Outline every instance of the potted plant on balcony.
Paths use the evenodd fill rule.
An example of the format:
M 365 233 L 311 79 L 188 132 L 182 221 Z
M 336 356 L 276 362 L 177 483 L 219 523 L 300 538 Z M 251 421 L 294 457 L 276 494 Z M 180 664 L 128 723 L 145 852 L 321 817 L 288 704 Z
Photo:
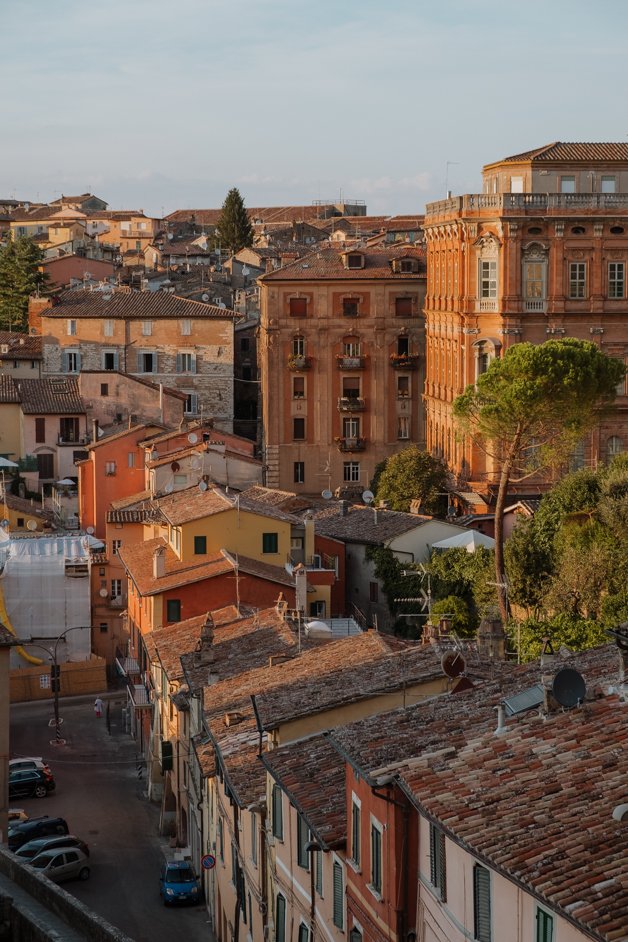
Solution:
M 288 365 L 289 369 L 297 371 L 304 370 L 309 368 L 309 359 L 306 355 L 291 353 L 288 358 Z

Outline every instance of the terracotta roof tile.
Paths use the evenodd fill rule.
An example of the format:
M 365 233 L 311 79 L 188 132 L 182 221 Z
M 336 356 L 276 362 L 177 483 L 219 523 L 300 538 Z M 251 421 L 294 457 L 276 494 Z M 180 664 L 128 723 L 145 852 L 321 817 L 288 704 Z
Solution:
M 400 281 L 421 280 L 426 278 L 425 251 L 421 246 L 397 244 L 392 246 L 381 245 L 365 248 L 351 247 L 356 251 L 361 251 L 365 257 L 365 267 L 360 269 L 347 269 L 344 265 L 342 256 L 349 250 L 346 245 L 321 248 L 306 256 L 277 270 L 261 276 L 259 281 L 263 283 L 281 281 L 350 280 L 395 279 Z M 399 257 L 419 258 L 420 262 L 420 273 L 393 272 L 390 262 Z
M 231 496 L 215 485 L 202 492 L 195 486 L 165 495 L 154 502 L 156 508 L 171 525 L 178 525 L 218 513 L 229 511 L 239 507 L 240 512 L 249 512 L 289 523 L 299 523 L 297 518 L 266 502 L 251 499 L 245 494 Z
M 193 563 L 180 561 L 164 538 L 156 538 L 128 546 L 119 547 L 118 554 L 127 572 L 142 596 L 149 596 L 161 593 L 169 589 L 205 580 L 234 571 L 233 562 L 221 552 Z M 155 578 L 153 574 L 153 553 L 159 548 L 165 549 L 165 576 Z
M 347 506 L 344 516 L 342 502 L 334 502 L 315 514 L 316 534 L 348 542 L 369 543 L 375 545 L 379 545 L 411 531 L 432 519 L 431 517 L 369 507 L 359 504 Z
M 43 318 L 127 318 L 155 319 L 172 318 L 197 318 L 232 319 L 241 315 L 229 309 L 181 298 L 165 292 L 120 292 L 114 291 L 113 295 L 107 295 L 100 291 L 90 291 L 78 289 L 61 293 L 57 304 L 40 312 Z
M 0 374 L 0 403 L 20 403 L 20 395 L 15 381 L 12 376 L 5 374 Z
M 7 358 L 21 360 L 42 359 L 42 337 L 38 336 L 9 331 L 4 331 L 0 330 L 0 360 Z M 4 350 L 5 346 L 8 348 L 6 352 Z
M 557 141 L 550 144 L 493 162 L 490 166 L 500 163 L 529 161 L 538 162 L 550 162 L 554 161 L 569 162 L 579 161 L 588 163 L 593 161 L 614 162 L 628 163 L 628 143 L 620 142 L 592 142 L 570 143 Z
M 20 379 L 16 381 L 22 405 L 22 413 L 27 414 L 83 414 L 87 411 L 79 392 L 78 377 L 62 377 L 31 379 Z

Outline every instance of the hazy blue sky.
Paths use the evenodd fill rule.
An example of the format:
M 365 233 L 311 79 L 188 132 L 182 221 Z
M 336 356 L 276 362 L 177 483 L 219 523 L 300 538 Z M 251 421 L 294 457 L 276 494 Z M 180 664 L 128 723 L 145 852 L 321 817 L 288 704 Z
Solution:
M 626 90 L 628 3 L 622 0 L 414 0 L 103 0 L 0 0 L 1 71 L 0 120 L 0 195 L 47 201 L 62 193 L 96 192 L 114 208 L 142 208 L 153 216 L 179 208 L 220 206 L 229 187 L 238 185 L 248 206 L 294 204 L 344 197 L 366 200 L 369 213 L 422 212 L 426 201 L 444 196 L 446 185 L 455 192 L 478 191 L 482 164 L 553 141 L 619 141 L 627 139 Z

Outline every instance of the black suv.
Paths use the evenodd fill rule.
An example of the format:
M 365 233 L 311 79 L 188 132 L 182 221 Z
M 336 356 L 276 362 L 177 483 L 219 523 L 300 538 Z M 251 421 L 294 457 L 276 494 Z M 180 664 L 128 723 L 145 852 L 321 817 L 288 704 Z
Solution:
M 25 843 L 38 838 L 69 834 L 69 829 L 67 823 L 63 818 L 43 816 L 18 823 L 9 829 L 8 836 L 8 848 L 13 851 L 20 847 Z

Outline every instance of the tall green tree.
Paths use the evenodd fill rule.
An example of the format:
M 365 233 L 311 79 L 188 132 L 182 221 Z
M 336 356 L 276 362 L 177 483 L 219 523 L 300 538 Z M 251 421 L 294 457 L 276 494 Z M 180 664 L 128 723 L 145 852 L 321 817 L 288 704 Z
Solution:
M 23 237 L 16 240 L 10 240 L 0 250 L 0 329 L 26 332 L 28 327 L 28 300 L 30 295 L 46 287 L 47 277 L 39 269 L 44 257 L 42 252 L 32 239 Z
M 602 410 L 613 402 L 618 384 L 625 373 L 624 363 L 603 354 L 594 343 L 565 337 L 538 345 L 527 343 L 516 344 L 507 351 L 503 358 L 494 360 L 486 371 L 454 401 L 454 414 L 460 426 L 482 448 L 497 459 L 501 469 L 495 512 L 495 570 L 501 616 L 505 622 L 508 616 L 504 554 L 503 513 L 510 483 L 560 464 L 598 420 Z
M 253 245 L 254 233 L 245 206 L 242 196 L 237 188 L 231 188 L 228 193 L 223 204 L 220 218 L 217 224 L 216 240 L 220 242 L 221 248 L 226 248 L 233 255 L 243 248 Z
M 446 512 L 447 504 L 446 492 L 449 484 L 450 473 L 447 466 L 441 459 L 437 458 L 413 445 L 388 458 L 383 469 L 377 478 L 375 496 L 377 500 L 386 500 L 391 510 L 409 512 L 411 501 L 416 500 L 420 501 L 420 510 L 428 514 L 442 513 Z

